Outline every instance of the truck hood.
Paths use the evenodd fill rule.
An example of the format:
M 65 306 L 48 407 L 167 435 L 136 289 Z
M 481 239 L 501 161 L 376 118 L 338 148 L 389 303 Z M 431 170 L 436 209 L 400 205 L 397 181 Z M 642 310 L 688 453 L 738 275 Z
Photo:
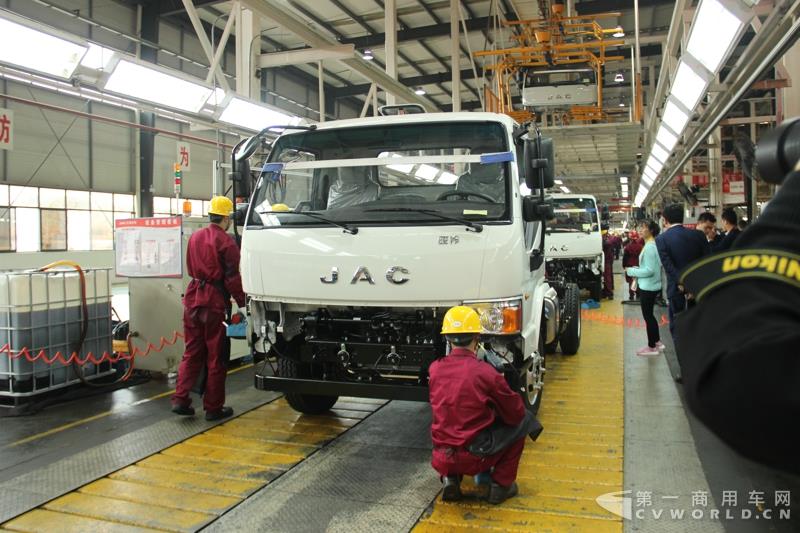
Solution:
M 481 233 L 471 232 L 460 226 L 396 226 L 360 227 L 357 235 L 346 234 L 337 228 L 297 227 L 244 231 L 241 267 L 245 292 L 254 298 L 277 302 L 319 305 L 433 306 L 452 305 L 463 301 L 518 296 L 521 292 L 525 262 L 520 232 L 513 231 L 514 225 L 485 226 Z M 338 279 L 332 274 L 334 268 L 338 270 Z
M 598 232 L 593 232 L 589 234 L 582 232 L 574 232 L 568 233 L 558 232 L 554 232 L 546 235 L 545 246 L 545 256 L 548 258 L 594 258 L 602 253 L 602 235 Z

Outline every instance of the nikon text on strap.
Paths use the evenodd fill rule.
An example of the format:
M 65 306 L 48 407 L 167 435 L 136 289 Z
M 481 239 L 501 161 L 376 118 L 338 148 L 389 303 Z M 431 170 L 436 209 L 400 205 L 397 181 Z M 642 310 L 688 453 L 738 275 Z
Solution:
M 734 281 L 749 279 L 765 279 L 782 282 L 800 289 L 800 255 L 780 250 L 770 249 L 740 249 L 717 254 L 702 260 L 689 267 L 681 276 L 680 282 L 685 288 L 685 292 L 693 295 L 698 302 L 711 291 Z

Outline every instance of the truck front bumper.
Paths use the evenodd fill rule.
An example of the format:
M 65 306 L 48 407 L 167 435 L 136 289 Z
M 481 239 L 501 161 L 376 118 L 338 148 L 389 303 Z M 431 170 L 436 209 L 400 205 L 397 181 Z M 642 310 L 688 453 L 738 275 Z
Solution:
M 381 384 L 290 378 L 267 375 L 255 374 L 255 389 L 288 393 L 310 394 L 328 396 L 349 396 L 392 400 L 419 401 L 429 402 L 429 391 L 427 386 L 394 384 Z

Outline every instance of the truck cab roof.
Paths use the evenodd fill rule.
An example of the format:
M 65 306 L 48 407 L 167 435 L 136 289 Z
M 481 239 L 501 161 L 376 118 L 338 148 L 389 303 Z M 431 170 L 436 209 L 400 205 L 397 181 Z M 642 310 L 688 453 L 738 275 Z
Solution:
M 414 124 L 440 122 L 497 122 L 501 123 L 510 130 L 520 125 L 508 115 L 498 113 L 480 112 L 457 112 L 455 113 L 422 113 L 402 115 L 370 117 L 328 121 L 316 124 L 316 129 L 321 130 L 381 125 Z

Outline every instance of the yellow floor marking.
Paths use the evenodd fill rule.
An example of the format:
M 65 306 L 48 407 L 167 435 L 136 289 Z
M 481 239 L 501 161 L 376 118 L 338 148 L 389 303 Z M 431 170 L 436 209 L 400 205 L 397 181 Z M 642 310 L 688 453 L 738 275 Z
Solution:
M 148 468 L 155 468 L 170 471 L 188 472 L 206 475 L 221 479 L 241 479 L 269 481 L 284 470 L 266 465 L 238 465 L 191 457 L 185 457 L 179 460 L 172 456 L 160 453 L 140 461 L 137 465 Z
M 130 525 L 180 532 L 188 532 L 195 531 L 210 522 L 216 516 L 209 514 L 178 510 L 137 503 L 111 498 L 73 492 L 46 504 L 44 507 L 49 510 L 72 514 Z
M 69 423 L 51 429 L 16 441 L 7 445 L 7 447 L 13 447 L 28 443 L 57 433 L 101 419 L 124 410 L 171 395 L 175 392 L 175 388 L 170 390 L 160 393 L 147 398 L 130 403 L 111 410 L 106 411 Z M 252 363 L 229 370 L 228 375 L 253 367 Z
M 616 533 L 622 532 L 622 519 L 606 511 L 594 501 L 601 494 L 623 490 L 624 388 L 622 328 L 614 324 L 586 320 L 583 324 L 583 337 L 579 353 L 574 356 L 547 355 L 544 395 L 539 417 L 545 429 L 537 443 L 527 442 L 518 473 L 519 495 L 498 506 L 490 506 L 482 499 L 469 478 L 461 485 L 468 497 L 459 503 L 444 503 L 437 499 L 431 512 L 422 518 L 414 532 L 446 531 L 450 532 L 509 531 Z M 604 302 L 602 312 L 609 314 L 622 314 L 620 302 Z
M 253 427 L 219 426 L 206 433 L 210 435 L 218 435 L 266 441 L 267 442 L 289 442 L 301 444 L 306 444 L 320 446 L 335 436 L 335 434 L 331 433 L 324 435 L 305 433 L 282 432 L 274 430 L 267 430 L 263 429 L 263 424 L 260 424 L 261 427 Z
M 343 403 L 348 406 L 356 405 L 360 409 L 335 408 L 332 415 L 307 416 L 297 413 L 281 398 L 195 436 L 56 499 L 1 526 L 16 531 L 104 531 L 128 533 L 144 528 L 166 531 L 197 531 L 293 466 L 382 406 L 386 402 L 358 402 L 348 399 Z
M 345 429 L 341 427 L 318 425 L 302 422 L 298 423 L 284 420 L 270 419 L 265 420 L 257 418 L 237 418 L 234 422 L 233 427 L 238 429 L 242 428 L 245 429 L 263 428 L 272 431 L 294 434 L 312 435 L 323 437 L 332 437 L 341 433 Z M 270 424 L 265 427 L 265 423 Z
M 38 509 L 4 524 L 8 529 L 0 529 L 0 531 L 15 531 L 33 533 L 84 533 L 92 531 L 107 533 L 147 533 L 157 531 L 152 529 L 143 528 L 112 522 L 103 521 L 81 516 L 54 512 L 42 509 Z
M 134 465 L 109 475 L 111 479 L 127 481 L 159 487 L 168 487 L 197 492 L 244 498 L 262 486 L 263 482 L 259 481 L 242 479 L 227 479 L 216 476 L 194 472 L 171 471 L 155 468 L 150 468 Z
M 78 491 L 82 494 L 89 494 L 97 496 L 104 496 L 122 500 L 208 514 L 209 513 L 218 515 L 239 502 L 238 498 L 211 494 L 166 487 L 149 486 L 138 483 L 116 479 L 104 478 L 83 487 Z
M 286 453 L 233 450 L 196 444 L 191 438 L 190 440 L 166 449 L 161 454 L 180 458 L 188 457 L 241 465 L 264 466 L 283 468 L 288 468 L 305 457 L 302 453 L 292 454 Z
M 198 436 L 191 441 L 198 445 L 223 448 L 231 450 L 235 454 L 237 450 L 255 451 L 288 454 L 303 456 L 313 453 L 319 446 L 307 445 L 288 442 L 276 443 L 264 441 L 206 433 Z

